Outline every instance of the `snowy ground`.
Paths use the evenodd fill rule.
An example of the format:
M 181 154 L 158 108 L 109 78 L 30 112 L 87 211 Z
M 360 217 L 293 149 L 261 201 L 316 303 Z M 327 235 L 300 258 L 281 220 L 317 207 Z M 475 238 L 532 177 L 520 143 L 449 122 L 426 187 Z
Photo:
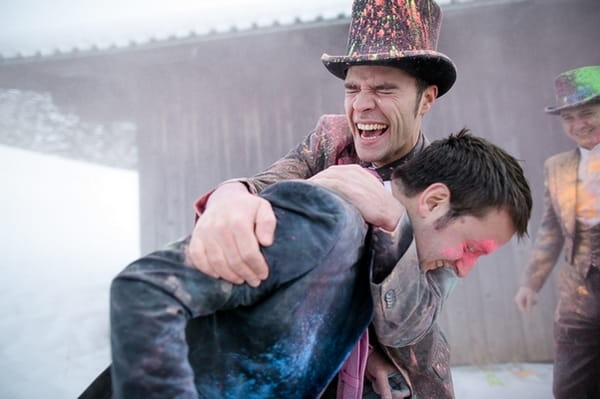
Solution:
M 0 238 L 2 257 L 0 315 L 0 398 L 74 398 L 109 359 L 108 344 L 108 288 L 111 278 L 129 262 L 139 256 L 138 174 L 0 146 L 0 180 L 3 189 L 0 199 Z
M 454 380 L 456 399 L 552 399 L 552 364 L 544 364 L 528 363 L 526 364 L 513 364 L 493 365 L 482 367 L 454 367 L 452 372 Z
M 0 210 L 0 241 L 2 245 L 2 297 L 0 303 L 0 398 L 20 399 L 41 398 L 75 398 L 109 362 L 108 319 L 108 286 L 113 276 L 128 263 L 139 255 L 137 174 L 10 149 L 0 146 L 0 179 L 3 185 Z M 542 399 L 551 398 L 551 366 L 535 364 L 490 366 L 484 368 L 456 367 L 453 372 L 457 399 Z

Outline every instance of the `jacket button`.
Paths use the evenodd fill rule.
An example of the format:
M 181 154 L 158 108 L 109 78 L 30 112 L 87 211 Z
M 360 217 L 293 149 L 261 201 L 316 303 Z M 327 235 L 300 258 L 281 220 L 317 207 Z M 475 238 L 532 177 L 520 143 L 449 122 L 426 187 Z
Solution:
M 386 306 L 388 309 L 393 307 L 395 303 L 396 298 L 395 294 L 395 290 L 392 289 L 392 290 L 387 291 L 384 296 L 384 299 Z

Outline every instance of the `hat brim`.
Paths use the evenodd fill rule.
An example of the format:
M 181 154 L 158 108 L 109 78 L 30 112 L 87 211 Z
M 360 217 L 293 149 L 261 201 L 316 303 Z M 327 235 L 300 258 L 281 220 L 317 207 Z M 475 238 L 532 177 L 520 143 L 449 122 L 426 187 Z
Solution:
M 573 108 L 587 104 L 594 101 L 600 101 L 600 93 L 589 97 L 573 103 L 570 103 L 552 107 L 552 106 L 545 107 L 544 111 L 549 114 L 556 115 L 560 114 L 560 112 L 564 110 Z
M 446 93 L 452 86 L 456 79 L 456 67 L 450 58 L 441 53 L 430 50 L 422 50 L 420 51 L 407 51 L 390 55 L 389 53 L 375 54 L 371 54 L 363 56 L 333 56 L 326 54 L 322 55 L 321 60 L 327 69 L 334 75 L 341 79 L 345 79 L 348 68 L 357 65 L 380 65 L 396 67 L 404 70 L 412 75 L 420 78 L 438 87 L 438 98 Z

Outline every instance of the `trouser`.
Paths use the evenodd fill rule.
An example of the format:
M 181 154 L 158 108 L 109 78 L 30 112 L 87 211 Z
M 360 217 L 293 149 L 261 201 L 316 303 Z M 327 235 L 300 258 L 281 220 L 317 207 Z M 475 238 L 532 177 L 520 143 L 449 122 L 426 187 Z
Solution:
M 585 279 L 574 267 L 567 266 L 561 269 L 558 276 L 559 298 L 554 325 L 555 357 L 553 379 L 553 391 L 556 399 L 595 399 L 600 398 L 600 270 L 596 267 L 591 267 Z
M 289 181 L 271 185 L 261 195 L 272 203 L 277 220 L 274 244 L 261 250 L 270 268 L 269 278 L 256 288 L 245 285 L 234 285 L 208 277 L 185 263 L 185 250 L 188 240 L 179 241 L 167 249 L 155 252 L 131 264 L 113 280 L 111 290 L 112 390 L 115 398 L 316 398 L 333 378 L 371 320 L 373 307 L 369 287 L 369 252 L 365 246 L 368 228 L 358 211 L 342 198 L 323 188 L 305 182 Z

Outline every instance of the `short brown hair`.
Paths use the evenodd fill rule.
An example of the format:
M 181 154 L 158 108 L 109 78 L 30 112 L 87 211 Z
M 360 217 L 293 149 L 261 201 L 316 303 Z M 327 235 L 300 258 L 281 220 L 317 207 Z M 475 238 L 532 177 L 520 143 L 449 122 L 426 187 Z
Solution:
M 396 169 L 393 174 L 393 179 L 401 182 L 400 189 L 409 197 L 416 195 L 434 183 L 444 183 L 451 192 L 450 209 L 447 215 L 448 219 L 464 215 L 482 216 L 491 209 L 507 209 L 519 238 L 526 235 L 528 222 L 531 215 L 532 203 L 531 191 L 522 169 L 517 160 L 501 148 L 482 138 L 471 135 L 468 129 L 462 129 L 459 133 L 434 142 L 413 158 Z

